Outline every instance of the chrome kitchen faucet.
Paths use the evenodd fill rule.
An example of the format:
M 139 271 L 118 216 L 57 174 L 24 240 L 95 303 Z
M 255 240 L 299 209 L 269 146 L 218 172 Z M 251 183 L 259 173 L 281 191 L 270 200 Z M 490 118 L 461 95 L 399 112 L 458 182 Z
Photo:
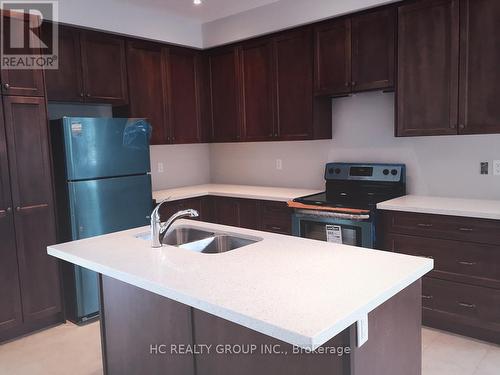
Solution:
M 200 216 L 197 210 L 191 209 L 183 210 L 176 213 L 169 218 L 166 222 L 162 222 L 159 214 L 159 210 L 164 203 L 168 201 L 168 198 L 159 203 L 155 208 L 151 215 L 151 227 L 150 225 L 152 246 L 154 248 L 158 248 L 162 247 L 163 240 L 168 231 L 175 221 L 182 218 L 195 218 Z

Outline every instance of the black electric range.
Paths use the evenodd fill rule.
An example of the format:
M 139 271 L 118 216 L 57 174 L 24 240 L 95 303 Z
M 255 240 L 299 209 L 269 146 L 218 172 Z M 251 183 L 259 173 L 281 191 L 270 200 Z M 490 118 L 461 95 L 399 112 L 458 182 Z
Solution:
M 370 248 L 374 246 L 376 235 L 376 207 L 377 203 L 406 195 L 406 167 L 402 164 L 344 163 L 328 163 L 325 169 L 326 190 L 321 193 L 297 198 L 293 201 L 306 205 L 307 207 L 295 209 L 293 221 L 293 234 L 297 236 L 329 241 L 333 239 L 328 234 L 335 233 L 333 240 L 342 243 Z M 325 207 L 329 207 L 329 211 L 321 210 Z

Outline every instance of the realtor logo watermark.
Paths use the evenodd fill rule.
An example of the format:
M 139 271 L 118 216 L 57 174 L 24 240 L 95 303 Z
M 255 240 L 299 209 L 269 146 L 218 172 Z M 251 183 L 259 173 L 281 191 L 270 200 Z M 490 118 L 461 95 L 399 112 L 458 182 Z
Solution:
M 0 8 L 11 13 L 10 17 L 1 17 L 0 64 L 0 69 L 19 70 L 50 69 L 58 69 L 58 1 L 42 1 L 30 0 L 24 1 L 16 0 L 0 1 Z M 47 22 L 50 18 L 54 22 Z

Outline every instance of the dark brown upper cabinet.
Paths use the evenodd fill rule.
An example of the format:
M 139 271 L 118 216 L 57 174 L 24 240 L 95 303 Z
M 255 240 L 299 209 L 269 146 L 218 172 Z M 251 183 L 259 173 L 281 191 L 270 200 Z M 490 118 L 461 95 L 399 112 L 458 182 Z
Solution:
M 47 96 L 49 100 L 58 101 L 84 102 L 84 92 L 82 74 L 82 64 L 80 50 L 80 31 L 76 29 L 67 27 L 59 26 L 58 63 L 58 70 L 51 69 L 45 71 L 45 76 L 47 91 Z
M 384 10 L 380 10 L 359 15 L 353 17 L 351 21 L 352 55 L 352 80 L 351 84 L 353 92 L 366 90 L 385 89 L 394 87 L 395 67 L 395 61 L 396 9 L 391 7 Z
M 289 32 L 282 33 L 274 38 L 274 57 L 277 93 L 276 116 L 276 122 L 277 126 L 276 137 L 282 140 L 314 139 L 313 118 L 313 43 L 312 30 L 307 27 Z M 331 126 L 331 120 L 327 126 Z
M 459 134 L 500 133 L 500 107 L 499 103 L 500 93 L 500 47 L 499 43 L 500 27 L 500 0 L 461 0 L 460 5 L 460 27 L 461 31 L 460 60 L 460 69 Z
M 130 89 L 130 101 L 128 109 L 125 113 L 120 112 L 120 115 L 136 117 L 146 117 L 150 122 L 153 129 L 151 143 L 152 145 L 175 143 L 197 143 L 202 141 L 200 88 L 200 53 L 196 51 L 177 47 L 166 48 L 162 44 L 139 41 L 127 41 L 128 84 Z
M 127 41 L 128 84 L 130 92 L 129 93 L 129 113 L 125 115 L 138 118 L 144 117 L 148 119 L 152 127 L 151 145 L 168 143 L 170 135 L 167 126 L 168 122 L 167 103 L 167 85 L 166 54 L 164 49 L 161 44 L 142 42 L 144 41 Z
M 59 69 L 47 72 L 47 95 L 49 100 L 58 101 L 75 101 L 95 103 L 108 103 L 114 105 L 123 105 L 128 103 L 128 93 L 126 77 L 126 67 L 125 40 L 119 36 L 67 27 L 59 27 L 59 37 L 61 49 L 59 64 Z
M 319 95 L 332 95 L 345 94 L 351 91 L 351 19 L 335 19 L 314 27 L 314 33 L 315 47 L 314 56 L 315 60 L 314 77 L 314 85 L 315 93 Z
M 417 2 L 399 6 L 398 34 L 398 73 L 396 94 L 397 119 L 396 136 L 438 135 L 457 134 L 458 116 L 459 46 L 459 5 L 458 0 L 425 0 Z M 485 73 L 477 70 L 477 74 Z
M 200 79 L 199 75 L 200 69 L 200 59 L 199 52 L 184 48 L 172 47 L 167 50 L 168 55 L 167 60 L 168 72 L 167 76 L 168 86 L 168 106 L 170 137 L 170 143 L 197 143 L 202 141 L 200 106 Z
M 1 92 L 5 95 L 36 96 L 44 96 L 45 92 L 43 74 L 43 70 L 39 69 L 2 69 L 0 73 L 1 81 Z M 27 30 L 29 27 L 22 25 L 15 26 L 10 23 L 28 23 L 28 19 L 18 14 L 6 12 L 2 12 L 2 16 L 3 20 L 2 25 L 2 32 L 4 40 L 10 40 L 10 36 L 11 30 Z M 31 50 L 27 47 L 23 49 L 16 49 L 16 54 L 30 54 Z M 39 47 L 39 39 L 33 36 L 29 42 L 34 44 Z
M 86 101 L 93 102 L 116 104 L 124 104 L 128 102 L 128 93 L 126 79 L 126 69 L 125 42 L 123 38 L 107 34 L 88 31 L 84 31 L 81 35 L 81 44 L 83 75 L 83 86 L 85 90 Z
M 228 142 L 240 140 L 241 136 L 240 115 L 240 83 L 238 49 L 234 46 L 230 46 L 210 51 L 208 59 L 209 69 L 209 94 L 211 110 L 211 141 L 218 142 Z
M 273 45 L 271 39 L 267 38 L 245 43 L 241 46 L 240 53 L 241 79 L 242 92 L 243 136 L 246 141 L 253 141 L 268 140 L 277 136 L 277 132 L 275 126 L 275 82 L 273 70 Z

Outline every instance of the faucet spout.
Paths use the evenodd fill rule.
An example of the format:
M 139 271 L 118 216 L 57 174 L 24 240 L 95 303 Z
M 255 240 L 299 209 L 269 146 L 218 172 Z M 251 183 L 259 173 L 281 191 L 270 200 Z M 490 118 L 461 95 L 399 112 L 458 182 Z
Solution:
M 175 221 L 182 218 L 192 218 L 199 217 L 198 211 L 191 209 L 183 210 L 178 212 L 173 215 L 165 222 L 161 222 L 159 211 L 161 207 L 168 199 L 162 201 L 156 206 L 151 215 L 151 233 L 152 247 L 157 248 L 162 247 L 163 241 L 164 238 Z

